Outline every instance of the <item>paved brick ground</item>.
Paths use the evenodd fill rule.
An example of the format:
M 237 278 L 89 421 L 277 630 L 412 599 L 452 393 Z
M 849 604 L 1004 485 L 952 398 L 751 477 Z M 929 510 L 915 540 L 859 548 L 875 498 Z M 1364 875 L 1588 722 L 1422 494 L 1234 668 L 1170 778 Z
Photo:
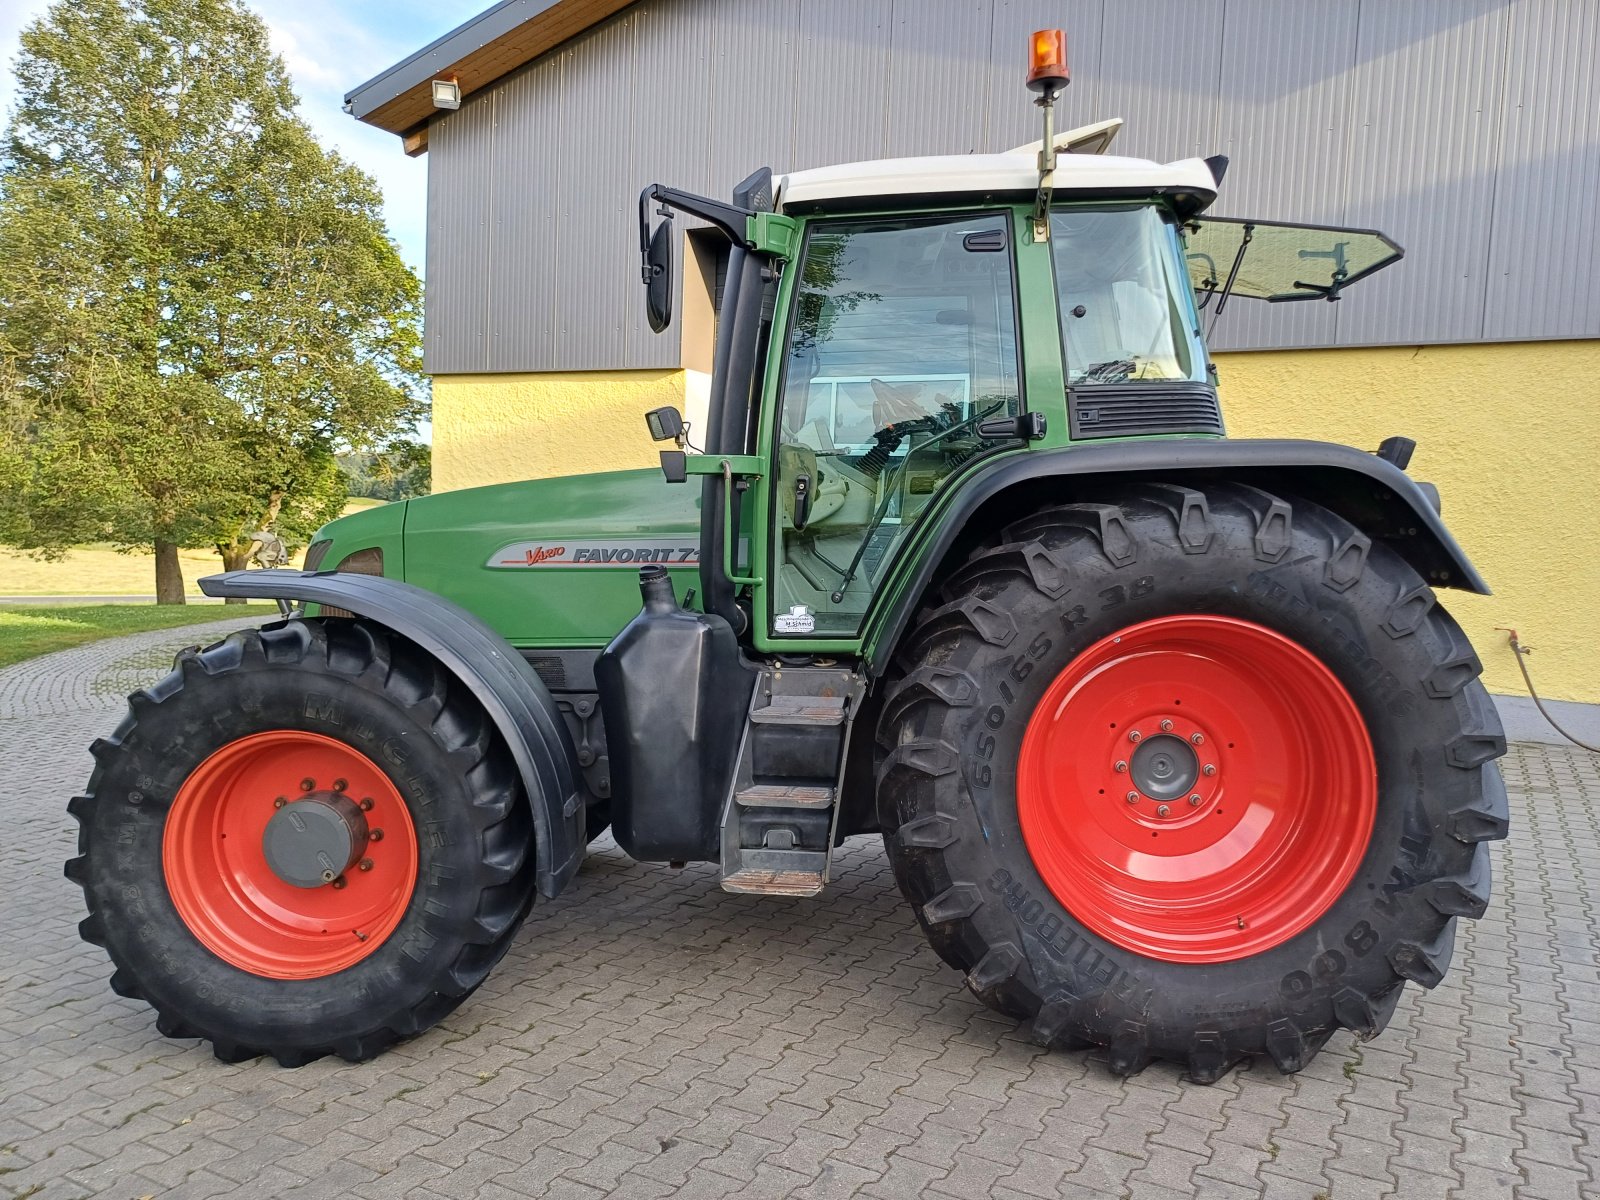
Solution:
M 1110 1197 L 1545 1198 L 1600 1197 L 1600 949 L 1600 758 L 1522 745 L 1507 758 L 1515 832 L 1496 852 L 1497 896 L 1486 920 L 1464 925 L 1450 979 L 1426 997 L 1410 987 L 1388 1034 L 1367 1045 L 1339 1035 L 1307 1071 L 1288 1080 L 1259 1065 L 1200 1088 L 1163 1065 L 1117 1081 L 1090 1055 L 1041 1053 L 968 996 L 926 947 L 898 898 L 879 844 L 861 838 L 847 847 L 831 892 L 813 901 L 769 901 L 720 893 L 712 869 L 637 865 L 603 842 L 566 897 L 537 909 L 507 960 L 475 998 L 435 1031 L 361 1067 L 326 1061 L 292 1072 L 261 1062 L 225 1067 L 196 1044 L 161 1039 L 146 1008 L 110 994 L 104 954 L 76 939 L 80 895 L 60 875 L 75 835 L 62 804 L 89 773 L 85 744 L 115 722 L 121 693 L 199 635 L 180 629 L 64 653 L 0 673 L 0 1191 L 52 1200 L 73 1196 L 646 1197 Z

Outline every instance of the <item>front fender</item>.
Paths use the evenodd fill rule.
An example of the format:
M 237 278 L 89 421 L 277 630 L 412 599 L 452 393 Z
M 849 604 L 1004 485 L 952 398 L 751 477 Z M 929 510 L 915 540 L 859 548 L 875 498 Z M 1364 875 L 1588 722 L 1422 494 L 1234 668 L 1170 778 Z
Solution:
M 230 572 L 200 579 L 199 586 L 207 596 L 275 599 L 332 606 L 379 623 L 426 650 L 467 687 L 484 708 L 508 746 L 527 792 L 534 821 L 536 885 L 542 896 L 555 897 L 576 872 L 585 846 L 585 812 L 579 789 L 575 752 L 569 733 L 547 689 L 521 655 L 477 616 L 436 594 L 395 579 L 352 573 L 255 570 Z
M 1097 489 L 1119 481 L 1233 480 L 1296 496 L 1329 508 L 1375 539 L 1389 544 L 1432 585 L 1489 594 L 1487 585 L 1447 529 L 1422 486 L 1389 461 L 1348 446 L 1303 440 L 1168 439 L 1106 442 L 1051 450 L 1023 451 L 988 460 L 949 488 L 947 501 L 903 560 L 907 574 L 884 591 L 894 599 L 875 613 L 866 634 L 870 670 L 880 673 L 922 598 L 966 528 L 992 528 L 1005 501 L 1058 500 L 1064 495 L 1087 500 Z

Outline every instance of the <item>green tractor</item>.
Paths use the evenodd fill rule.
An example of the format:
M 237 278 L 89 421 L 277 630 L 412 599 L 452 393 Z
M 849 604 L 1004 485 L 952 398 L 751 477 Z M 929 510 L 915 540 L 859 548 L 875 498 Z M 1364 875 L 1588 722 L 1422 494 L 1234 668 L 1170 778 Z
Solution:
M 136 693 L 77 799 L 81 854 L 66 866 L 88 901 L 82 935 L 110 953 L 115 991 L 149 1002 L 165 1035 L 209 1039 L 220 1059 L 363 1060 L 431 1026 L 466 1000 L 506 951 L 531 905 L 570 886 L 590 842 L 609 827 L 619 847 L 641 861 L 719 863 L 722 888 L 789 904 L 828 888 L 831 853 L 850 835 L 882 835 L 897 882 L 930 943 L 975 994 L 1051 1047 L 1101 1047 L 1117 1074 L 1169 1059 L 1205 1083 L 1252 1055 L 1298 1071 L 1340 1027 L 1371 1037 L 1385 1027 L 1407 980 L 1432 988 L 1448 970 L 1457 918 L 1481 916 L 1489 899 L 1489 842 L 1507 833 L 1503 734 L 1473 650 L 1435 589 L 1488 590 L 1440 520 L 1438 492 L 1405 474 L 1411 443 L 1392 437 L 1375 453 L 1321 442 L 1227 439 L 1201 325 L 1235 299 L 1327 302 L 1401 253 L 1376 232 L 1206 218 L 1226 160 L 1156 162 L 1105 155 L 1117 121 L 1055 135 L 1050 107 L 1066 76 L 1048 36 L 1034 39 L 1044 139 L 1014 152 L 869 162 L 746 179 L 724 203 L 653 184 L 639 201 L 648 318 L 659 332 L 673 316 L 673 213 L 693 217 L 716 350 L 702 430 L 667 408 L 648 414 L 662 469 L 518 482 L 392 504 L 333 521 L 310 546 L 305 570 L 236 571 L 201 581 L 208 595 L 276 599 L 284 619 L 181 654 L 166 679 Z

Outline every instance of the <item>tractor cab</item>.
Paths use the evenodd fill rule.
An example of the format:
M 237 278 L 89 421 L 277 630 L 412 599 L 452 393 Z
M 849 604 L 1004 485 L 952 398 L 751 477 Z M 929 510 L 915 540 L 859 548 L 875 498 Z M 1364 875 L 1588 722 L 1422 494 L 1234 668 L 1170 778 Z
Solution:
M 1037 142 L 1005 153 L 873 161 L 746 179 L 731 205 L 652 184 L 640 197 L 640 242 L 651 324 L 660 331 L 672 321 L 672 214 L 682 212 L 710 223 L 729 240 L 704 453 L 683 454 L 689 434 L 675 409 L 648 414 L 652 436 L 680 444 L 662 455 L 668 479 L 707 474 L 703 594 L 761 652 L 872 652 L 883 593 L 901 585 L 909 545 L 938 520 L 956 479 L 1007 455 L 1150 438 L 1221 438 L 1226 432 L 1204 334 L 1237 296 L 1275 303 L 1339 299 L 1345 287 L 1400 259 L 1401 249 L 1377 231 L 1207 216 L 1227 165 L 1222 157 L 1161 163 L 1106 154 L 1122 122 L 1113 119 L 1052 136 L 1052 156 Z

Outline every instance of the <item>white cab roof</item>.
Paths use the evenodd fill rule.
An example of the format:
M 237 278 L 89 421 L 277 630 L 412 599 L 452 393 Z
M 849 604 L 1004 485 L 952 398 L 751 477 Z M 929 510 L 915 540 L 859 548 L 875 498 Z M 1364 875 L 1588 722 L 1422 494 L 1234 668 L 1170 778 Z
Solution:
M 775 179 L 778 209 L 894 196 L 1031 193 L 1038 189 L 1037 157 L 1039 141 L 1003 153 L 958 155 L 878 160 L 843 164 L 789 173 Z M 1196 158 L 1162 164 L 1139 158 L 1110 156 L 1103 152 L 1123 124 L 1118 118 L 1057 134 L 1052 140 L 1060 152 L 1052 182 L 1056 193 L 1161 193 L 1188 196 L 1184 208 L 1197 213 L 1215 198 L 1216 182 L 1206 161 Z
M 942 195 L 1036 192 L 1039 182 L 1036 161 L 1032 155 L 1007 153 L 880 160 L 836 165 L 791 173 L 778 178 L 776 200 L 780 209 L 819 203 L 919 194 Z M 1056 193 L 1150 192 L 1185 193 L 1194 196 L 1196 212 L 1215 198 L 1216 184 L 1209 167 L 1199 158 L 1160 164 L 1147 160 L 1101 155 L 1060 155 L 1052 182 Z

